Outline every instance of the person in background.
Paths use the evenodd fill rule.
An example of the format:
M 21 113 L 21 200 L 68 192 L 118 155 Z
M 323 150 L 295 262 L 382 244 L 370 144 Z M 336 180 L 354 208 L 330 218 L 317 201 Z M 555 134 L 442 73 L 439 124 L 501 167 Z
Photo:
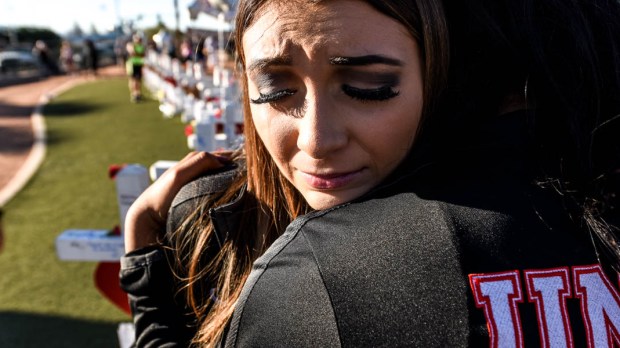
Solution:
M 91 73 L 95 76 L 97 76 L 98 70 L 98 52 L 93 40 L 87 38 L 84 42 L 83 52 L 84 60 L 84 67 L 87 71 L 87 72 Z
M 73 57 L 73 50 L 69 41 L 65 40 L 61 43 L 60 54 L 60 60 L 63 70 L 65 74 L 73 74 L 75 71 L 75 67 Z
M 208 74 L 212 74 L 214 69 L 218 64 L 218 51 L 215 40 L 213 36 L 209 36 L 202 40 L 202 46 L 201 44 L 202 49 L 201 51 L 205 61 L 205 68 Z
M 190 39 L 188 38 L 184 38 L 186 39 L 183 39 L 180 45 L 180 61 L 184 64 L 193 62 L 194 58 L 194 51 L 192 43 Z
M 183 341 L 195 330 L 194 342 L 202 346 L 363 347 L 386 346 L 448 347 L 517 346 L 613 346 L 620 331 L 620 297 L 616 286 L 620 264 L 619 239 L 610 185 L 619 166 L 620 76 L 620 5 L 616 0 L 564 1 L 543 4 L 534 0 L 302 1 L 248 0 L 239 2 L 235 33 L 244 94 L 246 144 L 229 162 L 205 153 L 192 153 L 145 192 L 129 210 L 121 282 L 132 300 L 138 343 Z M 190 181 L 210 169 L 209 175 Z
M 33 48 L 32 52 L 37 58 L 40 65 L 43 69 L 46 75 L 54 75 L 58 74 L 58 67 L 52 58 L 50 51 L 47 44 L 42 40 L 37 40 Z
M 128 57 L 126 49 L 126 47 L 128 40 L 125 36 L 121 35 L 119 35 L 115 40 L 114 46 L 114 50 L 116 59 L 116 63 L 118 66 L 125 67 L 126 62 Z
M 142 37 L 138 34 L 134 34 L 131 42 L 127 43 L 126 48 L 128 56 L 126 64 L 126 68 L 129 79 L 130 100 L 133 102 L 139 101 L 142 97 L 142 80 L 144 60 L 146 49 L 142 42 Z

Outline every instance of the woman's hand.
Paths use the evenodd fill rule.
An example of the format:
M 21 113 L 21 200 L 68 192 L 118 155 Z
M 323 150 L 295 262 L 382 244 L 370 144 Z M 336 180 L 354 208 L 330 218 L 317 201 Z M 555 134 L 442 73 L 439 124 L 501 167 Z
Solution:
M 160 237 L 165 231 L 168 211 L 176 194 L 186 184 L 207 171 L 217 169 L 223 166 L 225 159 L 206 152 L 191 152 L 176 165 L 169 169 L 148 188 L 140 196 L 131 206 L 126 216 L 124 234 L 126 253 L 150 245 L 158 243 Z

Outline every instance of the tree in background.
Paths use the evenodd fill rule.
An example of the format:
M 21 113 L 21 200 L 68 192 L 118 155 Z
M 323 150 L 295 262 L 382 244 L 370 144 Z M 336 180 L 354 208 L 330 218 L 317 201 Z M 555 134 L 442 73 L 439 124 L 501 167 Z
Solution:
M 37 40 L 43 40 L 51 49 L 56 50 L 59 48 L 62 40 L 58 34 L 51 30 L 46 28 L 28 27 L 0 27 L 0 49 L 11 48 L 19 48 L 29 50 L 32 48 Z
M 62 42 L 62 38 L 58 34 L 51 30 L 46 28 L 26 27 L 18 27 L 15 31 L 17 39 L 20 45 L 25 44 L 30 47 L 32 47 L 36 41 L 41 40 L 45 42 L 51 51 L 57 52 Z

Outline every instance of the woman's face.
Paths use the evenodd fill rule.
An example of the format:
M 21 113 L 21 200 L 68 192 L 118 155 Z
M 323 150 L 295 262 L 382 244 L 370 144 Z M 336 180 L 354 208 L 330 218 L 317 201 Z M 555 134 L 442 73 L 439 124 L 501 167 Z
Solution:
M 254 125 L 261 139 L 281 172 L 300 192 L 313 209 L 323 209 L 352 200 L 367 192 L 388 176 L 404 158 L 412 146 L 421 115 L 423 105 L 422 76 L 419 48 L 404 26 L 374 9 L 363 1 L 338 0 L 312 4 L 307 1 L 293 1 L 267 5 L 252 25 L 246 31 L 243 37 L 251 112 Z

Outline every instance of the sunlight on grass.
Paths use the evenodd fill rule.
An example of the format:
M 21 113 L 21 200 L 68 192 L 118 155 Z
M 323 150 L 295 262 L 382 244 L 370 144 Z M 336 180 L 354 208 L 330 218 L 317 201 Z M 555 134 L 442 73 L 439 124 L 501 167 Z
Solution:
M 158 104 L 154 100 L 134 105 L 129 102 L 126 81 L 120 79 L 93 82 L 76 87 L 51 102 L 44 110 L 49 138 L 46 158 L 38 172 L 26 187 L 5 208 L 5 249 L 0 258 L 0 347 L 116 347 L 116 323 L 131 320 L 128 316 L 115 307 L 98 293 L 93 281 L 95 262 L 64 262 L 57 259 L 54 244 L 55 239 L 62 231 L 72 228 L 112 229 L 119 221 L 114 182 L 107 177 L 107 166 L 116 163 L 139 163 L 148 166 L 158 160 L 178 160 L 187 153 L 182 123 L 177 119 L 164 119 L 157 109 Z M 10 318 L 23 322 L 18 326 Z

